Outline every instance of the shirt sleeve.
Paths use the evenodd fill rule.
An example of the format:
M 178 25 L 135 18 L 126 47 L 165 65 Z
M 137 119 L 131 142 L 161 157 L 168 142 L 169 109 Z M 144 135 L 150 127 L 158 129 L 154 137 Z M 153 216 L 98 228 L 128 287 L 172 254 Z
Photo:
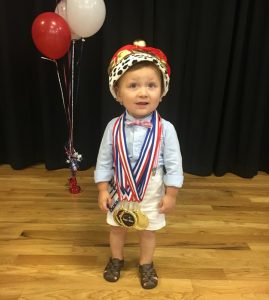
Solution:
M 166 125 L 163 130 L 164 130 L 164 142 L 163 155 L 165 171 L 164 180 L 164 184 L 167 186 L 172 186 L 180 188 L 183 184 L 184 178 L 183 174 L 182 159 L 179 142 L 176 131 L 173 125 L 169 121 L 165 121 Z
M 115 118 L 113 120 L 109 122 L 104 132 L 100 146 L 98 155 L 97 159 L 96 168 L 94 172 L 94 179 L 95 183 L 102 182 L 106 182 L 110 181 L 113 176 L 114 172 L 113 171 L 113 161 L 112 140 L 112 132 L 113 126 L 115 122 Z

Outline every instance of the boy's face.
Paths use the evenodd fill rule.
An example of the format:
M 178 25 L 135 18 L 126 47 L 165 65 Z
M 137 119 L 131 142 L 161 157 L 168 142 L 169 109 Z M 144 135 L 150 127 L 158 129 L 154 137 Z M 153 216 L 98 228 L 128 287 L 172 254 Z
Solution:
M 136 118 L 141 118 L 146 116 L 152 113 L 158 106 L 161 99 L 161 76 L 157 69 L 153 66 L 146 66 L 139 69 L 127 71 L 120 79 L 116 88 L 117 101 L 122 102 L 123 105 L 127 110 L 129 114 Z

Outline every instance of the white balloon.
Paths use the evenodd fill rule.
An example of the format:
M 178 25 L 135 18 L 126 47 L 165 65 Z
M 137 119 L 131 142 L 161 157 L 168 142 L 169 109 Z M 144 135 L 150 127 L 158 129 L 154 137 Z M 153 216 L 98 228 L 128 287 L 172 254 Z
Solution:
M 61 0 L 57 5 L 55 11 L 55 13 L 59 14 L 62 17 L 66 20 L 66 0 Z
M 57 5 L 55 10 L 55 14 L 56 13 L 62 17 L 62 19 L 63 17 L 68 24 L 67 15 L 67 5 L 66 0 L 61 0 Z M 82 37 L 71 31 L 71 39 L 73 40 L 77 40 L 81 38 Z M 71 26 L 68 23 L 69 27 Z
M 82 37 L 88 37 L 95 34 L 102 26 L 104 22 L 106 13 L 106 9 L 105 4 L 103 0 L 67 0 L 67 21 L 71 29 L 71 31 Z

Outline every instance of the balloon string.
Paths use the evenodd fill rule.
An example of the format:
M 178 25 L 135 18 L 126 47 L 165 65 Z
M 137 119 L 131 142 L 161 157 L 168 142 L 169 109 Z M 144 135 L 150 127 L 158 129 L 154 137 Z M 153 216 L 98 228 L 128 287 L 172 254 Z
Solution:
M 75 151 L 74 147 L 73 138 L 73 122 L 74 112 L 73 114 L 74 106 L 74 73 L 75 45 L 75 41 L 73 41 L 72 46 L 68 53 L 67 60 L 67 65 L 63 60 L 62 68 L 64 73 L 62 77 L 60 76 L 58 62 L 54 59 L 50 59 L 45 57 L 41 57 L 42 59 L 54 62 L 56 66 L 57 75 L 59 83 L 62 99 L 64 109 L 67 121 L 68 131 L 68 136 L 69 140 L 65 148 L 67 158 L 66 162 L 69 163 L 71 171 L 71 176 L 69 179 L 69 189 L 71 193 L 75 194 L 80 192 L 81 190 L 80 186 L 77 183 L 76 176 L 76 172 L 79 166 L 79 163 L 82 159 L 82 155 Z M 62 80 L 65 85 L 65 91 L 63 91 Z M 69 83 L 71 78 L 71 84 Z
M 70 87 L 69 83 L 70 77 L 69 79 L 70 75 L 69 58 L 70 50 L 68 53 L 67 61 L 67 65 L 63 62 L 64 79 L 66 91 L 66 95 L 67 99 L 66 98 L 67 112 L 67 117 L 68 135 L 68 151 L 70 151 L 70 147 L 69 143 L 70 139 Z
M 66 108 L 64 99 L 64 95 L 63 91 L 62 84 L 60 77 L 58 65 L 57 61 L 54 59 L 50 59 L 45 57 L 41 57 L 42 59 L 54 62 L 56 66 L 57 76 L 60 88 L 62 100 L 65 113 L 66 115 Z
M 70 99 L 70 89 L 69 80 L 70 75 L 69 58 L 69 54 L 68 52 L 67 63 L 67 65 L 63 62 L 64 81 L 65 85 L 66 97 L 67 95 L 66 103 L 67 107 L 66 114 L 68 129 L 70 128 Z
M 69 148 L 71 153 L 71 143 L 70 145 L 71 137 L 72 120 L 71 115 L 72 117 L 72 108 L 71 104 L 72 98 L 72 82 L 71 83 L 70 85 L 70 80 L 72 81 L 72 79 L 72 47 L 70 52 L 69 50 L 68 57 L 68 75 L 69 73 L 68 82 L 68 114 L 69 120 L 68 118 L 69 132 Z M 70 76 L 70 71 L 71 73 L 71 79 Z
M 59 82 L 60 88 L 62 99 L 64 109 L 65 113 L 66 116 L 66 108 L 64 98 L 63 90 L 61 81 L 59 71 L 58 64 L 56 60 L 55 61 L 56 67 L 58 80 Z
M 70 148 L 72 147 L 73 150 L 73 110 L 74 92 L 74 48 L 75 42 L 73 39 L 72 44 L 72 55 L 71 64 L 72 62 L 71 69 L 71 102 L 71 122 L 70 139 Z
M 80 61 L 82 57 L 83 50 L 83 46 L 85 41 L 86 40 L 82 38 L 81 41 L 83 41 L 79 44 L 81 45 L 80 50 L 80 55 L 79 57 L 76 66 L 77 64 L 77 83 L 75 97 L 75 102 L 74 100 L 75 105 L 77 104 L 78 92 L 80 77 Z

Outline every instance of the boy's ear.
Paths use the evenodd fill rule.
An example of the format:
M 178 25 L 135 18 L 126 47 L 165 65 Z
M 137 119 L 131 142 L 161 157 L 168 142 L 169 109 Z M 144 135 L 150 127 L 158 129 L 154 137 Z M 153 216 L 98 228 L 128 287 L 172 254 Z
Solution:
M 121 102 L 120 97 L 120 95 L 119 90 L 117 86 L 115 86 L 114 89 L 116 97 L 116 101 Z
M 118 86 L 116 84 L 114 87 L 114 91 L 117 97 L 118 97 Z

